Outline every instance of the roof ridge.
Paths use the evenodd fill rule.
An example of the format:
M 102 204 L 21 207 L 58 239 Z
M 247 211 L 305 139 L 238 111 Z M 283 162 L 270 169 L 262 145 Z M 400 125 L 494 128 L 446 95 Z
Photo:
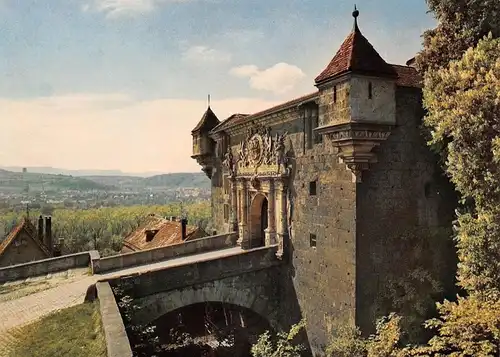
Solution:
M 294 104 L 299 103 L 304 100 L 311 99 L 320 94 L 317 89 L 315 92 L 312 92 L 281 103 L 260 111 L 250 114 L 239 114 L 242 121 L 237 121 L 238 116 L 234 114 L 229 117 L 213 129 L 212 129 L 214 133 L 222 129 L 235 125 L 244 123 L 244 122 L 256 119 L 267 114 L 286 109 Z
M 30 225 L 34 227 L 36 233 L 36 228 L 34 224 L 24 217 L 23 217 L 22 221 L 15 227 L 13 229 L 8 235 L 0 244 L 0 257 L 12 243 L 19 235 L 24 229 L 29 237 L 34 241 L 45 254 L 49 257 L 51 256 L 49 249 L 41 242 L 37 238 L 32 236 L 28 230 L 26 229 L 26 225 Z

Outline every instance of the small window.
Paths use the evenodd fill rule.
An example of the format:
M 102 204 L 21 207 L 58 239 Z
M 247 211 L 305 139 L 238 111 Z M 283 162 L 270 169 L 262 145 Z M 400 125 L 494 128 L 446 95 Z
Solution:
M 317 244 L 317 238 L 315 234 L 310 234 L 310 247 L 316 248 Z
M 309 184 L 309 192 L 310 196 L 316 196 L 317 192 L 317 181 L 311 181 Z
M 333 98 L 335 104 L 337 101 L 337 86 L 334 86 L 333 91 Z
M 372 99 L 372 82 L 369 82 L 368 85 L 368 98 L 371 99 Z

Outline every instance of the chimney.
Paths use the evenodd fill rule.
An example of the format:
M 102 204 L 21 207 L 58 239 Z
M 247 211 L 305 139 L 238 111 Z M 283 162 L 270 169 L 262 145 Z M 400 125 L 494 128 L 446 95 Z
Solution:
M 187 226 L 188 220 L 185 218 L 184 218 L 180 220 L 181 226 L 181 235 L 183 242 L 186 238 L 187 234 Z
M 43 217 L 41 214 L 38 219 L 38 237 L 39 241 L 43 243 L 44 239 L 44 222 Z
M 176 216 L 170 216 L 170 221 L 174 222 L 178 219 L 177 218 Z
M 52 235 L 51 222 L 51 217 L 45 217 L 45 244 L 49 250 L 50 253 L 53 254 Z
M 58 257 L 62 255 L 62 248 L 64 244 L 64 239 L 59 237 L 58 244 L 54 246 L 53 255 L 53 257 Z

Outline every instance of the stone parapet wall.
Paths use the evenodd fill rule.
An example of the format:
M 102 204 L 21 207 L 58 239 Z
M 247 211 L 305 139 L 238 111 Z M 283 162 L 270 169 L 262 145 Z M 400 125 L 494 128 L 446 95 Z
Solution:
M 98 282 L 96 284 L 97 296 L 99 300 L 101 318 L 105 336 L 107 351 L 107 357 L 131 357 L 133 356 L 128 337 L 125 328 L 123 320 L 120 313 L 113 293 L 108 282 Z
M 165 247 L 129 253 L 107 257 L 101 257 L 97 251 L 92 251 L 84 252 L 53 258 L 46 259 L 0 268 L 0 283 L 44 275 L 72 269 L 88 267 L 90 272 L 93 274 L 103 273 L 130 267 L 153 263 L 164 260 L 228 248 L 236 246 L 237 233 L 227 233 L 225 234 L 207 237 Z
M 100 258 L 94 266 L 93 273 L 102 273 L 122 269 L 128 267 L 146 264 L 157 262 L 162 260 L 174 258 L 232 247 L 236 245 L 237 233 L 229 233 L 225 234 L 201 238 L 170 246 L 135 252 Z
M 81 268 L 92 266 L 92 259 L 99 259 L 99 254 L 95 251 L 91 251 L 62 256 L 60 257 L 45 259 L 21 264 L 13 265 L 8 267 L 0 268 L 0 283 L 17 280 L 54 273 L 70 269 Z
M 278 259 L 276 255 L 278 248 L 277 244 L 272 246 L 257 248 L 249 250 L 242 250 L 238 253 L 214 259 L 210 258 L 189 264 L 170 267 L 166 269 L 151 271 L 146 273 L 110 280 L 111 285 L 122 283 L 133 282 L 133 291 L 127 292 L 136 298 L 138 298 L 183 287 L 221 279 L 232 276 L 237 276 L 283 264 L 283 261 Z

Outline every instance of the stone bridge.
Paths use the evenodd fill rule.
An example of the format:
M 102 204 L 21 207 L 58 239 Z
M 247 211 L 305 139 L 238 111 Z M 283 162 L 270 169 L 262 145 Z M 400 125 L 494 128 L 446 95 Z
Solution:
M 278 246 L 271 246 L 248 250 L 237 250 L 231 255 L 206 259 L 158 270 L 132 276 L 107 279 L 112 286 L 120 285 L 126 287 L 126 294 L 132 296 L 139 308 L 137 315 L 133 318 L 136 323 L 147 324 L 168 313 L 177 309 L 198 303 L 207 302 L 215 302 L 228 303 L 249 309 L 263 317 L 270 323 L 272 327 L 278 329 L 282 324 L 280 310 L 282 305 L 277 297 L 281 295 L 281 290 L 280 278 L 282 261 L 276 258 Z
M 108 356 L 131 356 L 130 348 L 121 317 L 110 288 L 118 285 L 125 286 L 127 292 L 141 308 L 133 318 L 134 322 L 146 324 L 174 310 L 201 302 L 216 302 L 227 303 L 249 309 L 266 319 L 275 330 L 289 327 L 290 307 L 287 303 L 286 276 L 283 261 L 277 258 L 278 247 L 274 245 L 246 250 L 237 246 L 235 233 L 203 238 L 172 246 L 102 258 L 95 251 L 43 260 L 0 269 L 0 284 L 30 281 L 35 277 L 50 277 L 66 271 L 83 271 L 81 278 L 77 277 L 59 286 L 52 286 L 46 290 L 22 297 L 17 300 L 0 302 L 0 335 L 11 329 L 32 321 L 58 309 L 71 306 L 93 297 L 99 298 L 108 348 Z M 27 315 L 26 308 L 37 313 Z M 6 312 L 4 318 L 1 311 Z

